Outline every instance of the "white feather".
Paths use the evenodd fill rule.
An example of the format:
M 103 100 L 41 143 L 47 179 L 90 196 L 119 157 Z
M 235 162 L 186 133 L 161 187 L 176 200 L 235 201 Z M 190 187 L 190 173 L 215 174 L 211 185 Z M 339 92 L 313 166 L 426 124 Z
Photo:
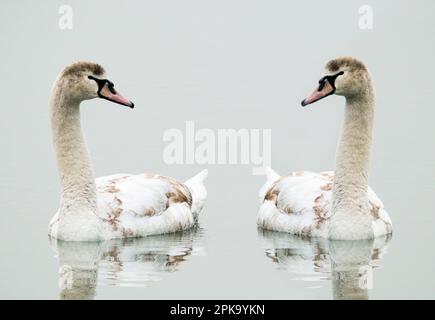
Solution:
M 331 216 L 332 194 L 333 172 L 323 172 L 319 173 L 309 172 L 299 172 L 293 173 L 286 177 L 280 178 L 273 187 L 276 188 L 277 196 L 276 200 L 268 200 L 263 197 L 257 220 L 258 225 L 264 229 L 278 231 L 286 232 L 298 235 L 321 237 L 328 237 L 328 223 Z M 372 224 L 375 237 L 386 234 L 391 232 L 392 224 L 388 214 L 385 210 L 382 203 L 370 187 L 368 190 L 368 196 L 371 207 L 376 206 L 379 216 L 372 217 Z M 262 190 L 267 186 L 267 191 L 269 191 L 271 185 L 268 180 Z
M 191 206 L 186 202 L 168 203 L 168 194 L 180 191 L 174 189 L 174 180 L 157 175 L 141 174 L 137 175 L 119 174 L 96 178 L 97 194 L 97 214 L 101 223 L 100 237 L 104 240 L 128 237 L 142 237 L 151 235 L 162 234 L 184 230 L 190 228 L 196 223 L 198 214 L 202 211 L 207 194 L 203 182 L 208 172 L 204 171 L 188 181 L 185 186 L 191 193 L 193 200 Z M 56 214 L 50 223 L 49 234 L 56 239 L 58 226 L 58 214 Z M 85 225 L 86 221 L 75 218 L 73 223 Z M 182 185 L 178 182 L 175 186 Z

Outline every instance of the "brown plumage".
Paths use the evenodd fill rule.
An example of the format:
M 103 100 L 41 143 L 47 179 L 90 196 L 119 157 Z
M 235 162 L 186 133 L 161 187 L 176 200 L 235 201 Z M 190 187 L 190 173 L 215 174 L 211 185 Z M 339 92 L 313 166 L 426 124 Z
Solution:
M 366 67 L 363 63 L 356 59 L 352 57 L 339 57 L 328 62 L 325 68 L 333 72 L 337 71 L 341 68 L 344 67 L 348 67 L 354 71 L 359 70 L 367 71 Z
M 100 65 L 99 64 L 85 61 L 81 61 L 74 63 L 65 68 L 62 73 L 62 77 L 80 76 L 81 75 L 86 72 L 89 72 L 97 76 L 105 74 L 105 72 L 104 68 Z
M 181 203 L 186 202 L 191 208 L 192 204 L 192 195 L 189 189 L 182 183 L 170 177 L 157 175 L 156 176 L 157 179 L 162 179 L 166 181 L 170 184 L 173 189 L 173 191 L 166 194 L 168 198 L 168 202 L 167 207 L 168 207 L 174 203 Z

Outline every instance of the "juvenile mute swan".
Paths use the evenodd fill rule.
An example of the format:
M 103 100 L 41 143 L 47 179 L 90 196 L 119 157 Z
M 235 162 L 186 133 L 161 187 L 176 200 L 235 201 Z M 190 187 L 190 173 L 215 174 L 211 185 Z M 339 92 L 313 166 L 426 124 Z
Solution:
M 147 173 L 137 175 L 119 174 L 99 178 L 95 180 L 90 158 L 80 125 L 80 105 L 82 101 L 99 97 L 132 108 L 134 104 L 114 89 L 114 84 L 107 79 L 104 68 L 98 64 L 87 62 L 77 62 L 65 68 L 54 82 L 50 102 L 53 139 L 59 172 L 61 188 L 60 208 L 49 223 L 49 236 L 67 241 L 94 241 L 118 238 L 139 237 L 155 234 L 161 234 L 183 230 L 194 225 L 206 199 L 206 192 L 203 182 L 207 175 L 207 170 L 203 171 L 183 184 L 171 178 Z
M 301 235 L 346 240 L 368 239 L 387 234 L 392 233 L 392 223 L 380 200 L 368 185 L 368 176 L 374 109 L 374 92 L 369 71 L 363 63 L 351 57 L 341 57 L 328 62 L 326 66 L 326 75 L 320 79 L 318 88 L 306 99 L 301 102 L 303 107 L 332 94 L 343 95 L 346 99 L 344 125 L 336 156 L 336 172 L 294 172 L 287 176 L 281 177 L 271 169 L 267 169 L 267 182 L 260 191 L 261 207 L 259 211 L 257 222 L 261 228 Z

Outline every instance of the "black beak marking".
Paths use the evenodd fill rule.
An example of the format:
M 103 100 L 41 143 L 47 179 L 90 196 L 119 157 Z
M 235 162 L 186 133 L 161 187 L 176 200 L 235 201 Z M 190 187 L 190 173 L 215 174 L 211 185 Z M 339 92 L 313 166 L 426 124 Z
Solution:
M 123 105 L 124 105 L 133 109 L 134 107 L 134 103 L 130 101 L 130 104 L 128 105 L 114 101 L 108 98 L 101 94 L 101 91 L 106 83 L 108 84 L 108 87 L 111 93 L 113 94 L 117 94 L 117 93 L 114 87 L 114 83 L 107 79 L 99 79 L 89 75 L 88 78 L 89 79 L 96 81 L 97 85 L 98 85 L 98 89 L 97 93 L 100 98 L 113 102 Z

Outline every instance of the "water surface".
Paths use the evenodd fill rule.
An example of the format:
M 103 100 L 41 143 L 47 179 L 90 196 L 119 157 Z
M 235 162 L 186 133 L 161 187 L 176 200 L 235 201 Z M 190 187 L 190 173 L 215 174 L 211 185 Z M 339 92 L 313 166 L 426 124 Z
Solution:
M 374 30 L 359 30 L 358 11 L 361 1 L 307 1 L 296 3 L 280 0 L 271 2 L 246 0 L 210 2 L 193 0 L 177 1 L 72 1 L 74 20 L 73 30 L 59 30 L 58 23 L 60 2 L 52 0 L 43 2 L 2 0 L 0 6 L 0 298 L 50 299 L 69 298 L 107 299 L 331 299 L 355 298 L 370 299 L 435 298 L 435 149 L 432 141 L 435 136 L 434 76 L 435 64 L 435 2 L 430 0 L 373 2 Z M 343 117 L 344 100 L 334 95 L 304 109 L 299 103 L 315 87 L 327 60 L 340 55 L 356 55 L 369 66 L 374 79 L 376 98 L 373 153 L 370 174 L 370 185 L 382 200 L 393 221 L 394 233 L 392 239 L 355 243 L 331 243 L 257 231 L 258 192 L 265 179 L 251 174 L 255 164 L 211 165 L 190 164 L 168 165 L 163 161 L 164 133 L 173 128 L 183 131 L 187 121 L 194 120 L 196 129 L 272 129 L 271 150 L 272 167 L 281 174 L 302 170 L 322 171 L 334 169 L 334 157 Z M 83 125 L 97 176 L 119 173 L 153 172 L 186 180 L 204 168 L 210 173 L 206 184 L 209 196 L 200 218 L 200 230 L 176 235 L 93 244 L 52 244 L 47 237 L 47 225 L 59 205 L 59 187 L 49 124 L 48 101 L 51 85 L 63 66 L 79 59 L 92 60 L 104 65 L 116 88 L 136 104 L 133 110 L 101 100 L 86 101 L 82 107 Z

